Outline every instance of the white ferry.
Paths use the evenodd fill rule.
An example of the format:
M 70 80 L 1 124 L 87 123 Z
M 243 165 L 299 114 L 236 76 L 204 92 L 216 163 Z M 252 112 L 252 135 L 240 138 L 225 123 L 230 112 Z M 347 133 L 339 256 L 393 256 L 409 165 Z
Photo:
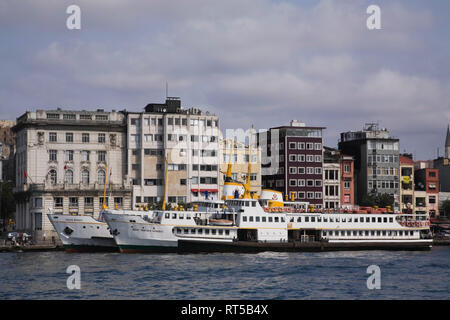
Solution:
M 359 214 L 349 213 L 291 213 L 271 207 L 262 207 L 261 203 L 268 199 L 239 198 L 225 201 L 228 208 L 212 212 L 178 211 L 159 211 L 130 215 L 104 211 L 105 219 L 111 229 L 121 252 L 166 251 L 194 250 L 199 251 L 235 251 L 288 250 L 327 250 L 372 249 L 431 249 L 432 241 L 429 232 L 429 222 L 426 216 L 388 213 Z M 278 196 L 276 191 L 266 192 Z
M 47 215 L 58 235 L 64 247 L 67 252 L 92 251 L 117 251 L 118 249 L 113 237 L 110 233 L 108 225 L 104 222 L 102 212 L 100 212 L 99 219 L 95 219 L 91 216 L 76 216 L 60 214 L 49 214 Z M 113 209 L 111 212 L 115 212 Z

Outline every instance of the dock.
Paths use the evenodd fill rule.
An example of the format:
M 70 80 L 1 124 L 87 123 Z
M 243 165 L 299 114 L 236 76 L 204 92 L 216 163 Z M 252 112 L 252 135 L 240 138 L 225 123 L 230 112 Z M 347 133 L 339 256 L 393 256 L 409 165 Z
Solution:
M 36 244 L 38 245 L 0 245 L 0 252 L 37 252 L 58 251 L 62 251 L 64 250 L 63 246 L 59 245 L 47 244 L 40 244 L 42 245 Z

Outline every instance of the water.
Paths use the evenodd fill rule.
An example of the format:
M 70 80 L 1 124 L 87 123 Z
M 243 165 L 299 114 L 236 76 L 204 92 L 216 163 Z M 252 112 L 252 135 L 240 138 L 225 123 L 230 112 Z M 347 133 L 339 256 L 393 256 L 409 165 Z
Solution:
M 450 247 L 435 247 L 430 251 L 376 251 L 308 253 L 279 253 L 269 252 L 254 254 L 217 253 L 213 254 L 142 254 L 49 252 L 37 253 L 0 253 L 0 300 L 9 299 L 213 299 L 403 299 L 450 299 Z M 66 268 L 70 265 L 78 265 L 81 270 L 81 290 L 69 290 L 66 285 L 67 275 Z M 367 290 L 367 266 L 376 264 L 381 268 L 381 290 Z

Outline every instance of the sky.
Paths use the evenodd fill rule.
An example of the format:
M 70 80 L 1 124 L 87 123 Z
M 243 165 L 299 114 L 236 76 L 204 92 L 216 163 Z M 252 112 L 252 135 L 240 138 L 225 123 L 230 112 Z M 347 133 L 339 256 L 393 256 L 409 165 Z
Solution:
M 167 81 L 170 95 L 180 97 L 184 108 L 196 107 L 219 115 L 221 130 L 240 128 L 246 130 L 253 124 L 258 130 L 288 124 L 293 118 L 312 126 L 324 126 L 324 145 L 336 147 L 341 132 L 361 130 L 366 122 L 377 122 L 400 141 L 401 152 L 413 153 L 417 160 L 431 159 L 443 154 L 446 130 L 450 120 L 450 1 L 314 0 L 301 1 L 249 0 L 150 0 L 0 0 L 0 119 L 15 119 L 28 110 L 47 109 L 91 110 L 95 109 L 141 111 L 147 103 L 161 103 L 165 101 Z M 81 9 L 81 30 L 69 30 L 65 23 L 70 16 L 65 10 L 74 3 Z M 380 7 L 381 29 L 368 30 L 366 22 L 370 15 L 365 11 L 372 3 Z

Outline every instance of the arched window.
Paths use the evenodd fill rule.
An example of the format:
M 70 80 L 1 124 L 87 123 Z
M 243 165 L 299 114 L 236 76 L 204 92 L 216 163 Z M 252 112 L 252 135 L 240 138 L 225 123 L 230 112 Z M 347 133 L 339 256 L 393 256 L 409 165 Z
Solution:
M 89 171 L 87 170 L 83 170 L 81 176 L 82 184 L 88 185 L 89 183 Z
M 57 182 L 57 174 L 56 170 L 53 169 L 49 171 L 49 177 L 50 181 L 52 184 L 56 184 Z
M 73 171 L 71 170 L 66 170 L 65 174 L 65 178 L 64 181 L 69 184 L 73 184 Z
M 98 173 L 98 184 L 103 185 L 105 181 L 105 171 L 103 170 L 99 170 Z

